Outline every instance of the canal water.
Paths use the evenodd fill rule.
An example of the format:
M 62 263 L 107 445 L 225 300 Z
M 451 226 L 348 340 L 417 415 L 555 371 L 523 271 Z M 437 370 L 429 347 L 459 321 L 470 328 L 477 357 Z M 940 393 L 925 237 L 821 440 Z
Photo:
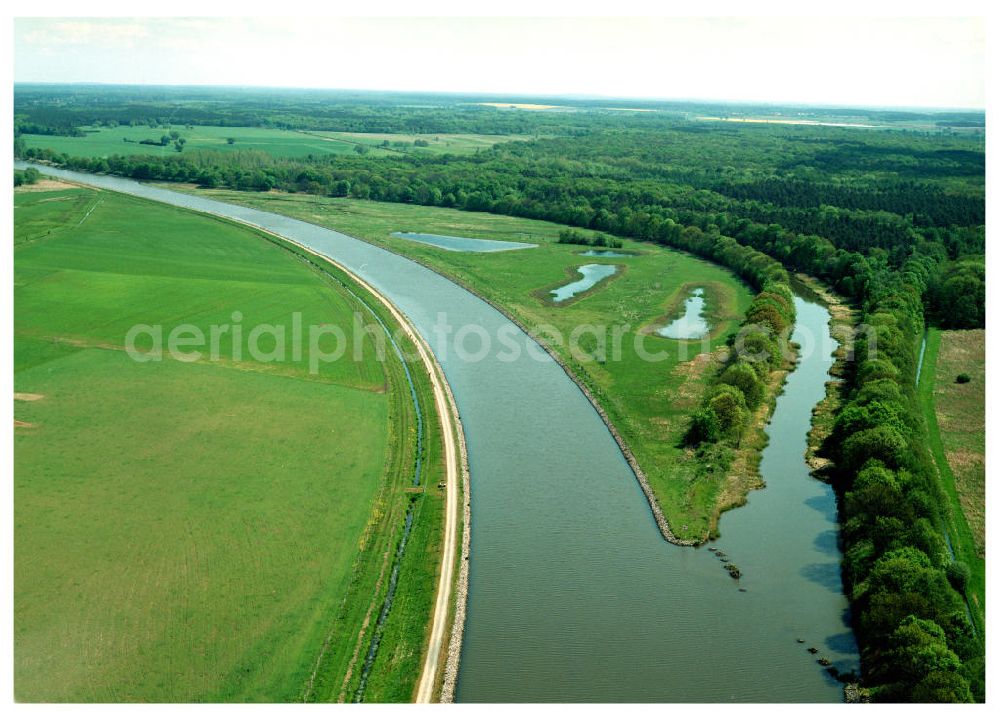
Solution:
M 768 488 L 751 494 L 748 506 L 723 515 L 719 545 L 744 574 L 739 582 L 732 580 L 708 548 L 678 548 L 663 541 L 638 484 L 608 430 L 580 390 L 544 352 L 491 306 L 434 272 L 400 256 L 336 232 L 282 216 L 143 185 L 123 179 L 46 169 L 47 174 L 256 224 L 330 256 L 377 287 L 410 318 L 436 354 L 453 389 L 467 437 L 472 490 L 472 541 L 468 613 L 457 692 L 458 701 L 831 702 L 842 700 L 842 689 L 804 648 L 813 645 L 842 669 L 858 666 L 840 582 L 835 501 L 831 489 L 808 475 L 803 458 L 811 408 L 821 398 L 832 360 L 826 309 L 798 297 L 795 338 L 804 344 L 801 364 L 790 374 L 769 428 L 772 441 L 762 460 Z M 514 360 L 494 352 L 480 358 L 473 340 L 462 355 L 455 351 L 464 325 L 476 326 L 495 339 L 501 330 L 525 351 Z M 450 331 L 438 324 L 445 313 Z

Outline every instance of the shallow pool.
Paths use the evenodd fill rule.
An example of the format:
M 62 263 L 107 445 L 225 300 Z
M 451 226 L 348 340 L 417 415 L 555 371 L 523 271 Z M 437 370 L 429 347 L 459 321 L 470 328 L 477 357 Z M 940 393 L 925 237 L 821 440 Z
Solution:
M 667 325 L 657 329 L 656 333 L 660 336 L 675 339 L 697 339 L 702 338 L 708 334 L 710 328 L 707 320 L 704 316 L 705 299 L 703 288 L 696 288 L 686 300 L 684 314 Z
M 530 248 L 535 248 L 536 244 L 485 239 L 448 236 L 433 234 L 409 232 L 392 232 L 392 236 L 409 240 L 453 251 L 488 253 Z
M 590 249 L 578 255 L 593 257 L 616 258 L 635 256 L 635 254 L 628 252 L 617 251 L 604 249 Z
M 596 264 L 587 264 L 579 267 L 577 270 L 583 277 L 575 280 L 549 292 L 555 302 L 562 302 L 588 290 L 602 280 L 612 276 L 618 268 L 612 265 Z

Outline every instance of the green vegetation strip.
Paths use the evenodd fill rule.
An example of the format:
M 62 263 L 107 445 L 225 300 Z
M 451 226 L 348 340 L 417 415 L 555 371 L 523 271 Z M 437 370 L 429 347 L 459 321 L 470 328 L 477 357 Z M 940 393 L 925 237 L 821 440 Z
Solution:
M 842 498 L 845 587 L 851 599 L 857 637 L 862 654 L 864 685 L 875 700 L 889 702 L 967 702 L 984 699 L 984 648 L 962 596 L 968 581 L 967 567 L 951 560 L 944 531 L 952 508 L 932 456 L 922 400 L 916 385 L 923 316 L 920 304 L 934 261 L 916 256 L 905 262 L 902 272 L 869 289 L 861 331 L 855 345 L 856 358 L 851 395 L 838 416 L 826 444 L 836 465 L 834 479 Z
M 941 388 L 944 384 L 956 385 L 956 379 L 941 379 L 938 370 L 938 365 L 942 342 L 942 330 L 930 326 L 926 333 L 926 344 L 918 385 L 918 389 L 927 427 L 931 454 L 937 467 L 942 486 L 950 505 L 950 514 L 946 517 L 947 531 L 951 549 L 956 559 L 968 567 L 970 575 L 965 592 L 977 629 L 981 631 L 985 629 L 985 559 L 977 552 L 980 548 L 965 515 L 954 472 L 948 462 L 938 418 L 939 408 L 938 395 L 948 395 L 950 390 Z M 973 409 L 964 417 L 963 425 L 974 427 L 983 420 L 982 411 Z

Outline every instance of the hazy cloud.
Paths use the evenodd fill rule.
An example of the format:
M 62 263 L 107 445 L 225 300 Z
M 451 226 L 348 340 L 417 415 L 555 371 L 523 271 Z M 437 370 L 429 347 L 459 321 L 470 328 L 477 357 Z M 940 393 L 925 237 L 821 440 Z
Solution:
M 250 85 L 535 94 L 566 94 L 674 98 L 713 98 L 830 104 L 984 106 L 985 29 L 983 20 L 955 18 L 755 18 L 167 18 L 19 19 L 15 21 L 15 77 L 16 81 Z

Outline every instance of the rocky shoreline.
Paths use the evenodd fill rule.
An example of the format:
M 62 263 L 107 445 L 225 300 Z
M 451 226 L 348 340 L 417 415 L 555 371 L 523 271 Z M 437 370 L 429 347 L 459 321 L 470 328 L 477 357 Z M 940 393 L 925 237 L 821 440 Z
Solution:
M 467 448 L 462 422 L 452 390 L 436 357 L 431 352 L 430 357 L 444 388 L 455 423 L 455 428 L 460 454 L 461 475 L 463 486 L 463 512 L 462 535 L 458 577 L 454 595 L 454 616 L 448 644 L 446 660 L 439 702 L 444 703 L 453 703 L 458 676 L 467 607 L 469 567 L 471 536 L 471 495 Z

